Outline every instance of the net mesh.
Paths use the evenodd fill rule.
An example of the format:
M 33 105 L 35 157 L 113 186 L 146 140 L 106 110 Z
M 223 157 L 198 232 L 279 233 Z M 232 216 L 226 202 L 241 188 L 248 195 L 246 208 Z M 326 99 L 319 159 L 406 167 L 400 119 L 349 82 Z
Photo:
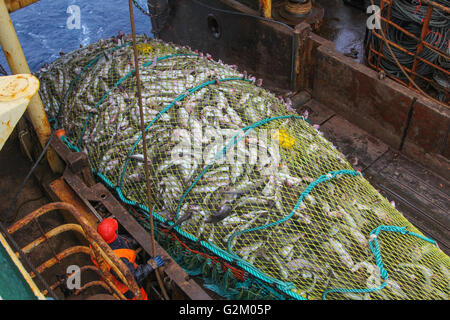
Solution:
M 450 278 L 450 259 L 429 239 L 423 236 L 412 224 L 369 184 L 359 172 L 355 172 L 342 154 L 305 119 L 292 113 L 289 104 L 259 86 L 255 79 L 201 53 L 145 37 L 138 37 L 139 56 L 154 212 L 160 231 L 171 225 L 173 234 L 194 244 L 199 252 L 206 252 L 244 270 L 247 278 L 259 283 L 264 290 L 279 291 L 289 298 L 330 299 L 448 299 Z M 67 133 L 66 141 L 73 148 L 87 153 L 92 168 L 107 185 L 117 191 L 124 202 L 145 209 L 146 193 L 138 101 L 131 40 L 127 35 L 95 43 L 63 56 L 38 75 L 41 82 L 40 94 L 55 128 L 64 128 Z M 182 246 L 176 250 L 193 255 Z

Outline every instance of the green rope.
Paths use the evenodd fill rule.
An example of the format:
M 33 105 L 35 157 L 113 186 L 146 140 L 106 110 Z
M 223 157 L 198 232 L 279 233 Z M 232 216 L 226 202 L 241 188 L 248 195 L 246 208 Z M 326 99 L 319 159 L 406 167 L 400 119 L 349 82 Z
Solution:
M 250 82 L 250 80 L 242 78 L 237 77 L 233 78 L 227 78 L 215 80 L 207 81 L 193 88 L 187 90 L 187 93 L 181 94 L 156 115 L 154 119 L 149 123 L 145 129 L 146 133 L 150 127 L 165 113 L 170 109 L 178 102 L 184 99 L 190 95 L 202 89 L 207 86 L 220 82 L 233 81 L 240 80 Z M 140 134 L 137 140 L 133 146 L 128 154 L 122 170 L 118 186 L 122 186 L 124 177 L 129 163 L 130 158 L 133 154 L 138 145 L 142 138 L 142 134 Z
M 107 92 L 97 103 L 94 107 L 94 108 L 98 108 L 99 105 L 108 97 L 112 90 L 113 90 L 131 76 L 135 74 L 136 70 L 134 69 L 133 69 L 126 75 L 116 82 L 111 89 L 107 91 Z M 156 59 L 157 62 L 165 60 L 171 58 L 181 57 L 194 56 L 199 56 L 196 54 L 170 54 L 172 55 L 167 55 Z M 86 120 L 80 135 L 78 143 L 78 147 L 82 145 L 82 139 L 87 128 L 87 126 L 90 120 L 93 116 L 93 113 L 89 113 L 88 117 Z M 143 65 L 140 69 L 140 70 L 149 66 L 153 64 L 154 60 L 150 61 L 149 61 Z
M 230 140 L 230 141 L 222 150 L 217 153 L 213 159 L 215 161 L 220 160 L 226 153 L 228 148 L 235 145 L 242 139 L 250 133 L 253 129 L 265 124 L 271 121 L 289 118 L 293 118 L 300 119 L 306 121 L 304 117 L 293 115 L 286 115 L 284 116 L 280 116 L 268 118 L 262 120 L 241 129 L 245 134 L 238 138 L 240 139 L 236 139 L 239 132 L 234 135 Z M 196 178 L 190 186 L 185 192 L 182 196 L 178 204 L 176 211 L 176 218 L 177 218 L 183 202 L 191 190 L 199 181 L 203 176 L 214 164 L 214 162 L 207 165 L 203 170 Z
M 80 152 L 80 149 L 76 146 L 71 143 L 67 138 L 65 135 L 63 137 L 62 135 L 60 139 L 70 148 L 68 149 L 70 149 L 76 152 Z
M 266 275 L 244 260 L 240 259 L 236 261 L 236 256 L 231 255 L 227 252 L 204 241 L 200 241 L 200 245 L 207 249 L 215 255 L 230 263 L 234 263 L 243 270 L 255 277 L 269 284 L 275 284 L 280 291 L 298 300 L 306 300 L 305 298 L 290 290 L 294 288 L 293 284 L 289 282 L 284 282 Z M 120 200 L 124 203 L 137 207 L 148 214 L 150 214 L 149 208 L 125 197 L 120 187 L 115 186 L 108 178 L 101 173 L 92 169 L 92 172 L 104 183 L 111 189 L 115 190 Z M 178 229 L 177 232 L 182 236 L 194 242 L 198 242 L 198 239 L 190 234 Z M 64 136 L 60 139 L 71 149 L 77 152 L 81 151 L 75 146 Z M 152 211 L 153 216 L 160 222 L 163 223 L 173 224 L 173 222 L 168 221 L 158 214 Z
M 281 290 L 290 295 L 298 299 L 304 299 L 304 298 L 292 292 L 293 285 L 267 276 L 243 260 L 237 263 L 247 272 L 270 283 L 276 283 Z M 145 212 L 149 213 L 149 209 L 144 205 L 140 204 L 125 197 L 120 187 L 129 161 L 128 157 L 121 176 L 119 186 L 115 186 L 112 182 L 99 172 L 92 170 L 105 184 L 115 191 L 122 202 L 137 207 Z M 145 129 L 147 131 L 156 120 L 165 112 L 175 105 L 175 103 L 182 100 L 191 94 L 207 86 L 221 82 L 237 80 L 241 80 L 251 82 L 251 80 L 236 77 L 224 79 L 208 81 L 193 88 L 188 90 L 188 94 L 183 94 L 178 97 L 155 117 Z M 201 241 L 202 245 L 218 256 L 230 262 L 234 262 L 234 258 L 229 256 L 227 252 L 212 246 L 208 243 Z M 272 120 L 293 117 L 305 119 L 302 117 L 291 115 L 265 119 L 243 129 L 245 131 L 264 124 Z M 92 114 L 89 114 L 82 131 L 78 145 L 81 145 L 82 139 L 88 123 L 92 117 Z M 80 150 L 78 147 L 70 143 L 65 136 L 62 139 L 70 149 L 79 152 Z M 179 56 L 197 56 L 193 54 L 176 54 L 162 57 L 157 59 L 157 61 Z M 134 69 L 113 85 L 118 86 L 129 77 L 135 73 Z M 198 241 L 195 237 L 181 230 L 176 230 L 182 235 L 193 241 Z M 98 107 L 106 98 L 112 90 L 111 88 L 94 107 Z M 133 153 L 143 136 L 140 136 L 130 152 L 129 157 Z M 165 219 L 156 213 L 152 213 L 160 222 L 164 222 Z M 151 65 L 154 61 L 150 61 L 142 66 L 145 67 Z M 90 64 L 89 67 L 97 60 L 93 59 Z M 231 143 L 234 144 L 245 136 L 245 135 L 238 140 Z M 225 154 L 227 145 L 222 152 Z
M 227 246 L 228 250 L 231 254 L 235 255 L 231 248 L 231 242 L 233 238 L 244 233 L 255 231 L 270 227 L 284 222 L 290 219 L 295 213 L 305 197 L 318 185 L 322 183 L 333 179 L 339 176 L 345 175 L 358 176 L 362 174 L 356 171 L 350 170 L 339 170 L 337 171 L 329 172 L 328 174 L 320 176 L 320 177 L 308 185 L 302 193 L 301 193 L 297 202 L 290 214 L 283 218 L 268 224 L 236 232 L 232 234 L 229 238 L 227 242 Z
M 231 263 L 235 263 L 239 267 L 253 276 L 269 284 L 275 284 L 278 289 L 288 295 L 298 300 L 306 300 L 305 298 L 295 293 L 291 289 L 295 288 L 292 283 L 279 280 L 268 276 L 244 260 L 240 259 L 236 260 L 237 256 L 231 255 L 227 252 L 204 241 L 200 241 L 200 245 L 207 249 L 215 255 Z M 122 202 L 139 208 L 148 214 L 150 213 L 149 208 L 125 197 L 120 187 L 115 186 L 108 178 L 101 173 L 92 169 L 93 173 L 111 189 L 116 191 L 119 198 Z M 182 236 L 194 242 L 198 242 L 198 239 L 190 234 L 178 229 L 177 232 Z M 157 213 L 153 212 L 153 215 L 159 222 L 163 223 L 174 224 L 170 221 L 167 221 Z M 69 142 L 67 138 L 63 135 L 62 139 L 68 146 L 72 150 L 79 152 L 78 148 Z
M 56 129 L 58 125 L 58 120 L 62 106 L 66 105 L 65 104 L 66 99 L 69 93 L 72 88 L 81 77 L 82 74 L 100 60 L 103 55 L 104 57 L 104 52 L 102 52 L 93 59 L 86 65 L 83 68 L 77 76 L 72 80 L 64 94 L 61 100 L 62 104 L 62 105 L 58 103 L 58 110 L 56 115 L 54 119 L 54 122 L 53 127 Z M 127 43 L 107 50 L 108 54 L 123 47 L 132 45 L 132 43 Z
M 387 284 L 389 278 L 389 274 L 385 268 L 382 260 L 381 253 L 378 241 L 378 236 L 381 231 L 389 232 L 393 232 L 400 233 L 404 235 L 409 235 L 417 237 L 427 242 L 437 245 L 437 243 L 432 239 L 410 231 L 406 230 L 406 227 L 392 226 L 381 225 L 375 229 L 370 233 L 369 244 L 371 250 L 376 260 L 376 264 L 380 271 L 380 275 L 385 281 L 379 286 L 374 288 L 354 289 L 338 288 L 325 291 L 322 295 L 322 299 L 325 300 L 328 293 L 370 293 L 376 291 L 382 290 Z
M 226 291 L 228 290 L 231 284 L 229 283 L 233 281 L 233 275 L 232 270 L 228 268 L 223 277 L 222 282 L 222 289 Z

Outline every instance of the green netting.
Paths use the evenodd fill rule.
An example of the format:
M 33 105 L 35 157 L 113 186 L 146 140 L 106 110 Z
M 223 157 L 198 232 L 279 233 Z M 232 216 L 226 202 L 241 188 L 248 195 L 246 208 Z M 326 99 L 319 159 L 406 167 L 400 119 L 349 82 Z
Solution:
M 139 36 L 140 65 L 153 201 L 158 237 L 186 268 L 208 270 L 208 261 L 182 247 L 178 248 L 159 231 L 172 226 L 173 232 L 200 252 L 205 252 L 245 272 L 245 279 L 232 285 L 236 297 L 250 297 L 328 299 L 449 299 L 450 260 L 431 239 L 424 236 L 369 184 L 359 172 L 355 172 L 341 153 L 302 117 L 293 114 L 288 104 L 256 84 L 254 79 L 221 62 L 212 61 L 211 56 Z M 103 182 L 116 191 L 120 199 L 145 214 L 146 198 L 138 101 L 130 37 L 99 42 L 65 55 L 53 63 L 40 75 L 41 85 L 40 93 L 56 128 L 64 128 L 67 132 L 66 142 L 73 148 L 87 153 L 92 168 Z M 220 283 L 228 272 L 217 268 L 214 279 Z

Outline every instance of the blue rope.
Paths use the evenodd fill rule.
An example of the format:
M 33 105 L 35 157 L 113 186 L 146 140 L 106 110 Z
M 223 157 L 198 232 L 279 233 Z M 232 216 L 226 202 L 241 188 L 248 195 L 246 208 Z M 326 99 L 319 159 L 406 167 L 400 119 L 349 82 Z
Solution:
M 214 84 L 218 82 L 234 81 L 239 80 L 250 82 L 250 80 L 242 78 L 234 77 L 236 78 L 227 78 L 215 80 L 207 81 L 193 88 L 187 90 L 187 94 L 181 94 L 156 115 L 154 119 L 149 123 L 145 129 L 146 133 L 150 127 L 165 113 L 170 109 L 179 101 L 184 99 L 193 93 L 202 89 L 207 86 Z M 129 162 L 131 156 L 134 152 L 142 138 L 142 134 L 140 134 L 137 140 L 134 144 L 127 156 L 119 181 L 119 186 L 122 186 L 124 177 L 128 166 Z
M 77 76 L 72 80 L 64 94 L 61 100 L 62 104 L 62 105 L 58 103 L 58 110 L 56 115 L 54 119 L 53 127 L 55 130 L 58 126 L 58 118 L 60 114 L 61 108 L 61 106 L 64 105 L 67 96 L 72 88 L 79 79 L 83 73 L 93 65 L 100 60 L 100 58 L 104 55 L 103 51 L 102 53 L 98 55 L 93 59 L 86 65 L 83 68 Z M 127 43 L 107 50 L 108 54 L 123 47 L 132 45 L 132 43 Z
M 244 260 L 233 253 L 230 247 L 230 243 L 233 238 L 243 233 L 263 229 L 286 221 L 291 218 L 303 200 L 312 190 L 317 185 L 343 174 L 358 175 L 361 173 L 348 170 L 339 170 L 320 177 L 315 181 L 309 185 L 301 195 L 296 205 L 290 214 L 286 217 L 276 222 L 266 225 L 238 232 L 230 236 L 228 243 L 228 252 L 218 248 L 204 241 L 200 241 L 201 245 L 218 256 L 230 262 L 233 262 L 248 273 L 270 284 L 275 284 L 278 289 L 288 295 L 296 299 L 302 300 L 306 299 L 292 291 L 295 287 L 292 283 L 281 281 L 266 275 Z M 119 198 L 122 202 L 139 208 L 150 215 L 149 209 L 144 205 L 140 204 L 125 197 L 122 191 L 121 186 L 125 172 L 130 158 L 142 138 L 141 134 L 129 153 L 121 175 L 120 181 L 118 186 L 116 186 L 100 172 L 93 171 L 103 182 L 116 192 Z M 271 121 L 289 118 L 295 118 L 305 120 L 303 117 L 292 115 L 288 115 L 264 119 L 241 129 L 246 133 L 238 138 L 237 137 L 239 133 L 236 133 L 228 144 L 215 156 L 214 160 L 217 160 L 226 154 L 228 148 L 234 145 L 246 136 L 255 128 L 265 124 Z M 187 94 L 182 94 L 175 99 L 168 105 L 145 127 L 145 132 L 166 112 L 175 105 L 175 103 L 184 99 L 189 95 L 209 85 L 219 82 L 238 80 L 249 80 L 241 78 L 228 78 L 218 80 L 208 81 L 200 85 L 188 90 Z M 183 195 L 179 203 L 177 210 L 177 214 L 185 198 L 190 191 L 206 172 L 210 169 L 213 164 L 206 166 L 202 172 L 195 180 Z M 199 239 L 175 227 L 176 231 L 181 235 L 195 242 Z M 70 143 L 65 136 L 61 138 L 72 150 L 79 152 L 79 148 Z M 165 222 L 165 219 L 155 212 L 151 213 L 161 222 Z M 132 71 L 127 75 L 114 85 L 118 85 L 134 72 Z M 111 90 L 97 103 L 96 107 L 104 100 Z M 168 58 L 168 56 L 159 59 Z M 153 62 L 149 62 L 146 66 Z M 85 130 L 87 122 L 83 130 Z M 174 224 L 170 221 L 169 224 Z
M 244 260 L 240 259 L 236 262 L 236 257 L 231 255 L 227 252 L 208 243 L 200 240 L 200 244 L 214 254 L 231 263 L 235 263 L 239 267 L 253 276 L 269 284 L 275 284 L 278 289 L 288 295 L 295 299 L 302 300 L 307 300 L 291 290 L 295 288 L 293 284 L 289 282 L 284 282 L 266 275 Z M 105 175 L 92 169 L 92 172 L 102 180 L 107 186 L 116 191 L 119 198 L 122 202 L 139 208 L 148 215 L 150 213 L 149 208 L 125 197 L 120 187 L 115 186 Z M 182 236 L 194 242 L 198 242 L 198 239 L 192 235 L 179 229 L 177 231 Z M 67 138 L 64 136 L 60 138 L 66 143 L 69 148 L 77 152 L 81 151 L 77 147 L 70 143 Z M 159 222 L 163 223 L 174 224 L 171 221 L 167 222 L 162 216 L 155 212 L 151 213 Z
M 111 89 L 107 91 L 107 92 L 97 103 L 94 107 L 95 108 L 96 108 L 109 96 L 110 92 L 118 86 L 135 73 L 136 69 L 132 70 L 126 75 L 116 82 Z M 172 55 L 167 55 L 156 59 L 157 62 L 171 58 L 178 57 L 195 56 L 199 56 L 196 54 L 170 54 Z M 87 126 L 90 120 L 93 116 L 93 114 L 89 113 L 88 117 L 85 123 L 81 132 L 80 137 L 78 142 L 78 146 L 82 146 L 82 139 L 87 128 Z M 153 61 L 149 61 L 143 65 L 140 69 L 146 68 L 147 67 L 151 65 L 154 61 L 152 60 Z
M 322 183 L 333 179 L 339 176 L 343 175 L 347 175 L 356 176 L 361 175 L 361 173 L 356 171 L 350 170 L 340 170 L 336 171 L 330 172 L 328 174 L 320 176 L 320 177 L 308 185 L 305 189 L 300 195 L 298 200 L 296 204 L 289 215 L 281 219 L 268 224 L 236 232 L 230 236 L 227 242 L 227 248 L 230 253 L 235 255 L 231 248 L 231 242 L 233 238 L 244 233 L 255 231 L 270 227 L 284 222 L 290 219 L 295 213 L 305 197 L 318 185 Z
M 231 239 L 240 234 L 269 227 L 286 221 L 291 218 L 303 200 L 312 190 L 316 186 L 321 183 L 332 179 L 343 174 L 347 174 L 355 176 L 361 173 L 348 170 L 339 170 L 320 177 L 309 185 L 301 194 L 297 203 L 291 213 L 286 217 L 276 222 L 267 225 L 238 232 L 230 236 L 228 243 L 229 253 L 206 242 L 200 240 L 200 244 L 214 254 L 229 262 L 233 262 L 245 271 L 257 278 L 269 284 L 275 284 L 280 291 L 298 300 L 306 300 L 305 298 L 292 291 L 295 287 L 292 283 L 279 280 L 271 277 L 262 272 L 232 252 L 230 248 L 230 243 Z M 125 197 L 120 186 L 116 186 L 105 176 L 102 173 L 92 170 L 105 184 L 115 191 L 122 202 L 139 208 L 148 214 L 150 214 L 149 208 L 144 205 L 140 204 Z M 236 139 L 238 133 L 232 138 L 231 142 L 220 151 L 216 156 L 216 158 L 224 155 L 228 147 L 236 143 L 241 139 L 245 137 L 252 129 L 274 120 L 294 117 L 300 119 L 304 120 L 303 117 L 291 115 L 264 119 L 242 129 L 246 134 Z M 176 227 L 176 231 L 181 235 L 196 243 L 198 239 L 190 234 Z M 60 138 L 73 150 L 79 152 L 79 149 L 68 141 L 67 137 L 64 136 Z M 153 211 L 153 216 L 161 222 L 166 222 L 164 218 Z M 206 166 L 202 173 L 196 178 L 197 182 L 203 175 L 213 164 Z M 187 191 L 180 203 L 185 197 L 196 182 L 194 182 Z M 170 226 L 174 222 L 168 222 Z M 147 131 L 151 124 L 146 129 Z
M 409 235 L 417 237 L 425 241 L 436 245 L 436 242 L 432 239 L 410 231 L 406 230 L 406 227 L 392 226 L 381 225 L 373 230 L 370 234 L 369 246 L 374 256 L 378 267 L 380 271 L 380 275 L 385 281 L 379 286 L 374 288 L 354 289 L 338 288 L 325 291 L 322 295 L 322 299 L 325 300 L 328 293 L 368 293 L 381 290 L 387 285 L 387 281 L 389 278 L 389 274 L 385 268 L 382 260 L 381 253 L 378 241 L 378 236 L 381 231 L 389 232 L 393 232 L 400 233 L 404 235 Z
M 284 282 L 268 276 L 260 271 L 250 264 L 233 253 L 230 247 L 231 241 L 234 237 L 244 233 L 267 228 L 286 221 L 291 218 L 300 205 L 304 198 L 319 184 L 345 174 L 353 176 L 362 175 L 358 172 L 349 170 L 339 170 L 327 174 L 320 177 L 310 184 L 301 194 L 291 213 L 287 216 L 275 222 L 265 225 L 237 232 L 230 236 L 227 246 L 229 253 L 204 241 L 200 241 L 201 245 L 216 255 L 229 262 L 233 262 L 248 273 L 269 284 L 275 284 L 280 291 L 298 300 L 307 300 L 291 290 L 295 288 L 293 284 L 289 282 Z M 432 244 L 437 245 L 436 241 L 432 239 L 416 233 L 406 230 L 406 227 L 380 225 L 370 233 L 369 246 L 375 258 L 378 267 L 380 271 L 380 276 L 385 280 L 380 286 L 373 288 L 354 289 L 348 288 L 336 288 L 325 291 L 322 295 L 322 299 L 326 301 L 326 296 L 330 293 L 369 293 L 381 290 L 386 287 L 389 275 L 384 266 L 379 245 L 377 238 L 381 231 L 390 232 L 396 232 L 401 234 L 414 236 Z M 129 199 L 124 196 L 120 187 L 117 187 L 101 173 L 92 170 L 103 182 L 116 191 L 121 201 L 130 205 L 136 206 L 149 215 L 149 210 L 147 207 Z M 79 152 L 79 148 L 70 143 L 66 136 L 62 136 L 61 139 L 72 150 Z M 197 238 L 179 229 L 174 228 L 183 236 L 197 243 Z M 274 119 L 275 118 L 269 118 L 242 129 L 245 131 Z M 164 218 L 153 211 L 153 215 L 159 222 L 166 222 Z M 212 165 L 208 165 L 196 180 L 198 181 L 201 177 Z M 225 154 L 226 150 L 230 143 L 217 155 Z M 173 225 L 173 222 L 168 223 Z M 235 140 L 236 134 L 233 138 Z
M 231 139 L 229 143 L 220 151 L 216 155 L 213 160 L 216 161 L 223 157 L 226 153 L 228 148 L 238 143 L 242 139 L 250 133 L 253 129 L 265 124 L 271 121 L 289 118 L 294 118 L 298 119 L 305 120 L 305 118 L 300 116 L 292 115 L 288 115 L 284 116 L 280 116 L 268 118 L 264 119 L 253 124 L 240 129 L 246 133 L 237 139 L 236 138 L 239 132 L 234 135 Z M 176 216 L 177 218 L 183 202 L 191 190 L 198 182 L 202 177 L 214 164 L 214 163 L 207 165 L 204 169 L 196 178 L 190 186 L 185 192 L 182 196 L 178 204 L 176 211 Z
M 72 150 L 78 152 L 80 152 L 80 149 L 76 146 L 71 143 L 64 134 L 60 139 Z

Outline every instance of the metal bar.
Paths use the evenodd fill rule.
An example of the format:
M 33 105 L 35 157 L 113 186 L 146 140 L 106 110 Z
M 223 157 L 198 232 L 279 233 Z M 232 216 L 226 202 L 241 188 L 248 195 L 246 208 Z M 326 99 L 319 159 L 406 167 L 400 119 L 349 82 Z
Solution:
M 414 58 L 414 62 L 413 64 L 412 71 L 415 72 L 417 68 L 418 63 L 418 59 L 417 59 L 422 51 L 424 46 L 423 43 L 424 43 L 424 39 L 428 32 L 428 27 L 433 9 L 433 7 L 428 5 L 427 12 L 424 23 L 422 27 L 421 35 L 419 44 L 418 45 Z M 411 88 L 413 84 L 411 83 L 413 82 L 415 78 L 414 74 L 411 74 L 411 78 L 410 80 L 409 87 Z
M 17 243 L 8 232 L 6 228 L 0 220 L 0 232 L 1 230 L 0 236 L 2 232 L 8 242 L 14 249 L 18 250 L 18 254 L 17 257 L 19 257 L 22 261 L 26 263 L 30 269 L 36 272 L 37 272 L 36 268 L 35 267 L 25 255 L 22 251 Z M 54 299 L 58 299 L 58 298 L 55 293 L 51 290 L 48 284 L 42 276 L 38 273 L 38 277 L 41 282 L 43 285 L 48 291 L 52 296 Z
M 397 29 L 401 31 L 405 34 L 417 41 L 420 41 L 420 38 L 405 29 L 393 22 L 383 17 L 380 17 L 380 19 L 396 28 Z M 450 58 L 450 55 L 449 55 L 445 52 L 434 46 L 425 41 L 423 43 L 424 47 L 425 46 L 429 49 L 442 56 L 448 59 Z
M 45 232 L 44 231 L 42 227 L 36 218 L 32 220 L 35 222 L 36 226 L 37 225 L 42 237 L 44 237 L 46 243 L 48 248 L 52 251 L 53 256 L 58 260 L 58 263 L 60 263 L 60 260 L 57 259 L 57 254 L 55 250 L 51 244 L 49 240 L 51 239 L 47 237 Z
M 432 84 L 433 80 L 415 72 L 414 73 L 415 75 L 428 82 Z M 369 61 L 370 66 L 374 68 L 378 71 L 385 71 L 380 67 L 375 66 L 372 61 Z M 386 58 L 382 53 L 380 53 L 374 49 L 373 48 L 369 49 L 371 50 L 378 55 L 381 55 L 381 57 Z M 386 75 L 391 78 L 393 79 L 397 79 L 397 78 L 387 73 Z M 405 70 L 411 73 L 412 73 L 412 70 L 406 67 L 404 67 Z M 402 81 L 401 83 L 406 86 L 408 86 L 408 84 Z M 416 88 L 411 88 L 414 89 Z
M 84 233 L 80 225 L 76 224 L 65 224 L 54 228 L 40 237 L 31 242 L 22 248 L 23 253 L 29 253 L 34 249 L 44 242 L 48 239 L 56 236 L 64 232 L 73 231 L 73 232 L 77 232 L 84 236 Z
M 387 74 L 386 75 L 387 77 L 400 84 L 407 87 L 408 85 L 407 83 L 391 75 Z M 376 70 L 377 71 L 385 71 L 382 68 L 378 67 L 371 62 L 369 62 L 369 66 L 370 66 Z M 414 88 L 410 88 L 413 89 L 414 91 L 418 91 Z
M 441 67 L 432 63 L 425 59 L 421 57 L 417 57 L 417 59 L 441 71 L 446 74 L 450 74 L 450 73 L 448 70 L 444 69 Z M 385 40 L 391 45 L 405 53 L 412 56 L 415 56 L 415 54 L 402 47 L 388 39 Z M 383 39 L 383 37 L 375 32 L 373 34 L 377 37 L 381 39 Z M 403 67 L 402 65 L 403 69 L 405 69 L 404 65 Z
M 389 2 L 388 13 L 388 20 L 390 21 L 391 14 L 392 8 L 392 4 L 393 3 Z M 380 4 L 380 16 L 381 18 L 382 14 L 384 7 L 385 0 L 382 0 Z M 384 43 L 383 40 L 380 44 L 380 46 L 379 51 L 381 52 L 383 48 Z M 380 65 L 381 59 L 382 58 L 378 57 L 377 66 L 378 68 Z M 388 26 L 388 24 L 386 24 L 384 31 L 384 33 L 386 33 Z M 376 33 L 375 29 L 372 33 Z
M 71 231 L 77 232 L 85 238 L 87 238 L 81 226 L 77 224 L 64 224 L 53 229 L 44 235 L 30 243 L 21 249 L 24 253 L 28 253 L 35 248 L 50 238 L 54 237 L 62 233 L 62 232 Z M 90 269 L 96 272 L 107 284 L 122 300 L 128 300 L 120 291 L 115 285 L 112 276 L 109 272 L 107 274 L 98 268 L 92 265 L 88 265 L 81 268 L 80 267 L 80 271 L 88 270 Z M 62 282 L 62 280 L 49 287 L 53 290 Z M 47 290 L 43 290 L 43 295 L 47 294 Z M 58 257 L 55 252 L 54 255 L 58 261 Z M 37 220 L 35 218 L 29 221 Z
M 87 283 L 80 288 L 75 291 L 74 294 L 76 296 L 78 295 L 85 290 L 91 287 L 96 286 L 100 286 L 102 287 L 111 294 L 113 294 L 113 292 L 112 290 L 105 282 L 101 281 L 92 281 Z
M 15 232 L 34 219 L 48 212 L 56 210 L 64 210 L 68 212 L 76 219 L 83 229 L 86 237 L 92 245 L 94 251 L 98 252 L 101 256 L 116 273 L 119 277 L 133 292 L 137 297 L 142 298 L 141 295 L 140 290 L 133 276 L 127 266 L 117 256 L 96 231 L 89 223 L 87 219 L 75 209 L 75 207 L 70 204 L 62 202 L 53 202 L 45 205 L 32 212 L 9 228 L 8 229 L 8 233 L 10 234 Z M 79 246 L 70 248 L 63 252 L 57 255 L 57 259 L 63 260 L 62 259 L 71 254 L 72 250 L 81 250 L 78 252 L 83 252 L 91 254 L 91 248 Z M 47 265 L 53 266 L 55 258 L 52 258 L 36 269 L 39 273 L 40 268 L 47 268 Z M 89 251 L 85 251 L 84 247 Z
M 94 200 L 101 202 L 105 207 L 119 222 L 128 232 L 142 247 L 148 254 L 152 254 L 153 241 L 149 234 L 128 212 L 120 203 L 102 184 L 98 184 L 91 188 L 84 186 L 81 179 L 66 170 L 64 174 L 64 179 L 71 188 L 82 197 L 90 196 Z M 169 278 L 173 279 L 183 292 L 190 298 L 194 300 L 209 300 L 211 299 L 193 279 L 186 281 L 187 274 L 155 240 L 157 255 L 161 256 L 166 263 L 164 267 L 163 271 Z
M 30 70 L 25 57 L 7 9 L 4 0 L 0 0 L 0 26 L 1 30 L 0 35 L 0 44 L 13 74 L 31 74 Z M 42 147 L 45 145 L 51 134 L 51 128 L 44 109 L 43 104 L 38 94 L 35 94 L 30 100 L 27 111 L 40 143 Z M 62 163 L 55 153 L 50 149 L 47 153 L 47 159 L 53 172 L 62 172 L 63 168 Z
M 381 27 L 381 29 L 380 29 L 383 41 L 386 42 L 387 47 L 392 57 L 397 65 L 401 71 L 405 76 L 407 78 L 411 81 L 410 77 L 401 64 L 393 51 L 388 39 L 387 39 L 385 34 Z M 421 94 L 430 99 L 434 99 L 431 96 L 426 93 L 413 81 L 412 82 L 417 91 L 419 91 Z M 373 6 L 374 2 L 375 1 L 371 0 L 370 1 Z M 372 33 L 378 36 L 376 32 Z
M 46 261 L 37 267 L 36 269 L 39 274 L 56 264 L 59 261 L 64 259 L 74 254 L 79 253 L 85 253 L 85 254 L 90 256 L 91 252 L 90 248 L 86 246 L 73 246 L 75 247 L 70 247 L 61 252 L 57 254 L 57 257 L 54 257 Z M 30 273 L 31 277 L 35 277 L 36 275 L 32 272 Z
M 107 285 L 114 291 L 113 295 L 116 294 L 115 297 L 122 300 L 128 300 L 120 291 L 114 284 L 112 279 L 112 275 L 108 274 L 111 276 L 109 277 L 105 275 L 103 271 L 97 267 L 93 265 L 86 265 L 80 268 L 80 272 L 88 271 L 89 270 L 93 271 L 106 282 Z M 52 290 L 56 289 L 61 284 L 66 281 L 69 276 L 70 275 L 66 275 L 66 277 L 65 277 L 59 281 L 55 282 L 51 287 Z M 44 290 L 43 293 L 46 294 L 46 290 Z M 81 229 L 81 228 L 78 224 L 77 226 Z
M 68 202 L 75 206 L 86 221 L 91 221 L 91 225 L 95 225 L 92 214 L 79 198 L 84 198 L 101 203 L 106 208 L 108 212 L 114 216 L 125 229 L 140 245 L 148 254 L 152 254 L 152 239 L 146 230 L 137 222 L 111 193 L 105 186 L 99 183 L 91 187 L 87 187 L 82 180 L 67 168 L 62 178 L 57 179 L 50 184 L 51 192 L 55 200 Z M 189 279 L 187 274 L 156 241 L 155 243 L 157 255 L 161 256 L 166 263 L 163 269 L 164 274 L 173 280 L 186 297 L 193 300 L 211 300 L 211 298 L 193 279 Z M 60 157 L 65 160 L 70 168 L 70 155 L 72 151 L 58 139 L 53 139 L 52 144 Z
M 89 208 L 85 206 L 85 205 L 79 198 L 70 188 L 64 181 L 63 178 L 59 178 L 50 184 L 50 188 L 52 197 L 55 201 L 61 201 L 69 203 L 73 205 L 80 214 L 85 217 L 86 221 L 87 221 L 92 225 L 96 225 L 96 221 L 93 215 L 89 212 Z M 102 271 L 105 276 L 104 280 L 114 287 L 113 277 L 106 269 Z M 118 294 L 121 299 L 127 300 L 118 290 Z M 84 239 L 87 239 L 82 229 L 82 234 Z M 81 230 L 81 226 L 77 225 Z
M 443 5 L 435 2 L 431 0 L 422 0 L 423 3 L 445 12 L 445 13 L 450 14 L 450 8 Z
M 266 18 L 271 19 L 272 17 L 272 0 L 260 0 L 260 6 L 262 15 Z

